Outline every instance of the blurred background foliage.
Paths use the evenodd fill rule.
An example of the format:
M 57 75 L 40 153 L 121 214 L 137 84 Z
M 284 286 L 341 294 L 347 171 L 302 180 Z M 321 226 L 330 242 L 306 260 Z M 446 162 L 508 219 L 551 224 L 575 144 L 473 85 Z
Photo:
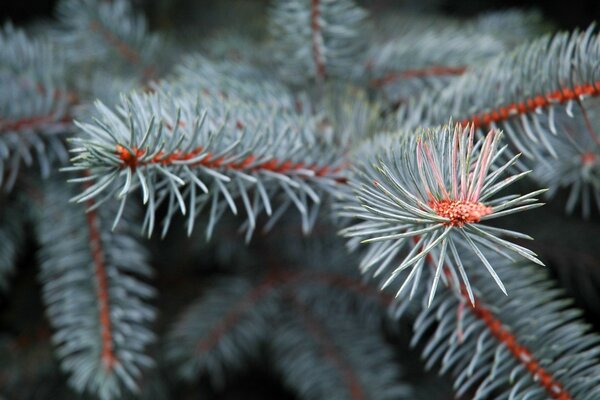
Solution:
M 233 232 L 235 227 L 222 223 L 220 229 L 233 231 L 220 233 L 220 246 L 207 246 L 200 232 L 182 248 L 184 229 L 172 229 L 170 234 L 164 241 L 156 237 L 148 247 L 154 251 L 152 257 L 153 263 L 160 272 L 160 278 L 155 281 L 159 295 L 155 302 L 160 303 L 161 312 L 157 325 L 157 331 L 160 337 L 166 332 L 168 319 L 204 292 L 203 286 L 197 284 L 226 272 L 243 257 L 247 268 L 252 268 L 253 254 L 259 253 L 262 260 L 269 260 L 269 252 L 277 251 L 276 246 L 260 247 L 261 241 L 252 245 L 240 255 L 238 251 L 240 236 Z M 564 268 L 551 268 L 563 284 L 587 312 L 587 320 L 600 329 L 599 303 L 591 304 L 590 296 L 578 296 L 583 292 L 600 292 L 595 284 L 600 281 L 600 268 L 598 261 L 600 234 L 596 216 L 586 223 L 576 216 L 565 216 L 559 200 L 556 204 L 506 221 L 506 226 L 530 234 L 536 238 L 531 247 L 552 266 L 567 265 L 581 269 L 582 273 L 560 275 Z M 36 279 L 35 244 L 29 243 L 13 280 L 10 296 L 0 295 L 0 331 L 7 332 L 20 338 L 14 345 L 14 354 L 20 358 L 21 374 L 44 372 L 44 376 L 32 376 L 28 381 L 36 385 L 32 399 L 64 399 L 75 398 L 73 393 L 60 384 L 58 364 L 52 355 L 50 340 L 51 331 L 43 314 L 39 284 Z M 182 35 L 181 41 L 193 40 L 194 35 L 210 35 L 220 29 L 238 26 L 246 32 L 261 38 L 265 31 L 267 0 L 133 0 L 147 13 L 154 28 L 168 30 L 175 22 L 192 35 Z M 548 22 L 561 29 L 584 28 L 593 21 L 600 19 L 600 0 L 582 0 L 563 2 L 540 0 L 431 0 L 411 1 L 389 0 L 362 0 L 361 3 L 375 13 L 406 3 L 422 11 L 440 10 L 446 15 L 456 17 L 469 17 L 483 12 L 508 8 L 533 8 L 539 10 Z M 290 399 L 294 398 L 272 374 L 257 365 L 220 390 L 216 390 L 203 380 L 172 394 L 179 399 Z M 28 0 L 24 1 L 0 0 L 0 21 L 11 20 L 18 25 L 36 22 L 43 18 L 51 18 L 56 0 Z M 288 230 L 284 226 L 270 235 L 279 239 L 294 234 L 298 239 L 301 234 L 298 229 Z M 428 376 L 419 376 L 416 368 L 406 372 L 406 381 L 427 381 Z M 223 266 L 225 255 L 238 256 Z M 408 350 L 397 343 L 399 352 L 405 355 Z M 568 281 L 574 275 L 582 278 L 577 282 Z M 542 224 L 531 223 L 541 219 L 549 222 Z M 414 362 L 418 363 L 418 353 L 414 351 Z M 596 275 L 595 279 L 587 279 L 588 274 Z M 443 385 L 445 381 L 439 380 L 434 385 Z M 440 393 L 451 393 L 440 387 Z M 582 283 L 590 286 L 582 289 Z

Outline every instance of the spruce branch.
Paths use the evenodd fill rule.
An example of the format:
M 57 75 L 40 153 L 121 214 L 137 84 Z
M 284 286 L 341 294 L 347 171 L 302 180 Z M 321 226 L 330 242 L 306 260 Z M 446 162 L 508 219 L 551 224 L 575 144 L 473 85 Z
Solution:
M 485 65 L 490 59 L 508 51 L 527 40 L 535 39 L 545 31 L 540 14 L 534 10 L 528 11 L 513 9 L 490 12 L 469 19 L 444 17 L 437 15 L 430 16 L 412 12 L 390 13 L 378 16 L 377 25 L 369 35 L 370 43 L 366 64 L 361 72 L 368 77 L 368 85 L 384 94 L 385 99 L 393 105 L 398 105 L 407 101 L 412 96 L 438 91 L 463 74 L 471 67 Z
M 226 376 L 252 361 L 256 361 L 259 356 L 260 343 L 264 341 L 269 328 L 267 321 L 268 315 L 273 312 L 275 307 L 272 288 L 275 281 L 267 279 L 253 289 L 245 279 L 231 278 L 213 284 L 212 289 L 190 307 L 181 315 L 168 336 L 166 352 L 168 359 L 177 367 L 178 375 L 187 380 L 192 380 L 203 374 L 209 374 L 214 385 L 221 386 L 225 383 Z
M 239 278 L 228 278 L 215 282 L 210 290 L 184 312 L 178 319 L 168 337 L 166 350 L 168 358 L 174 363 L 179 365 L 178 374 L 187 381 L 207 372 L 216 385 L 223 384 L 227 373 L 238 370 L 240 366 L 258 357 L 258 347 L 265 339 L 270 326 L 268 321 L 276 316 L 281 297 L 291 288 L 296 289 L 303 303 L 324 307 L 323 294 L 328 291 L 333 300 L 349 303 L 358 298 L 362 300 L 365 307 L 363 318 L 372 317 L 375 310 L 387 307 L 391 302 L 392 298 L 359 280 L 342 274 L 327 272 L 284 270 L 267 274 L 255 283 Z M 240 352 L 235 354 L 230 354 L 232 346 Z M 372 301 L 368 303 L 363 300 L 370 298 Z
M 521 44 L 526 40 L 531 41 L 548 32 L 552 24 L 544 20 L 543 15 L 540 9 L 532 8 L 528 9 L 510 8 L 497 10 L 480 13 L 473 21 L 472 31 L 493 36 L 504 42 L 507 47 L 512 48 Z
M 366 12 L 352 0 L 274 0 L 269 12 L 269 40 L 249 40 L 246 11 L 238 19 L 244 37 L 201 39 L 202 53 L 181 58 L 178 47 L 152 32 L 129 0 L 60 0 L 58 30 L 40 26 L 43 37 L 32 39 L 7 23 L 0 34 L 0 186 L 13 187 L 21 164 L 40 164 L 43 176 L 68 158 L 62 136 L 75 132 L 71 170 L 78 174 L 67 191 L 57 178 L 40 183 L 41 199 L 33 205 L 43 296 L 57 358 L 78 395 L 111 399 L 168 395 L 151 370 L 155 363 L 147 350 L 154 340 L 153 288 L 144 282 L 153 274 L 134 228 L 149 235 L 158 228 L 164 236 L 183 214 L 188 236 L 198 224 L 211 236 L 226 214 L 240 215 L 247 242 L 261 224 L 265 231 L 288 222 L 288 209 L 298 210 L 304 234 L 316 226 L 319 251 L 308 250 L 297 235 L 287 241 L 283 230 L 243 251 L 218 237 L 217 255 L 209 267 L 235 264 L 236 271 L 267 265 L 267 273 L 221 278 L 177 318 L 166 340 L 166 358 L 179 378 L 189 381 L 205 375 L 217 386 L 248 365 L 266 362 L 300 399 L 399 399 L 416 397 L 404 384 L 394 349 L 382 334 L 393 318 L 416 311 L 413 344 L 420 344 L 427 364 L 453 373 L 457 398 L 592 400 L 600 398 L 600 342 L 580 320 L 580 314 L 533 264 L 541 264 L 537 255 L 523 244 L 532 237 L 487 222 L 535 208 L 545 189 L 515 195 L 508 186 L 529 176 L 553 195 L 566 187 L 568 212 L 580 205 L 585 218 L 593 214 L 593 201 L 600 210 L 600 136 L 598 132 L 600 37 L 594 28 L 544 37 L 513 49 L 539 31 L 539 17 L 524 13 L 491 14 L 466 21 L 392 16 L 369 33 Z M 9 203 L 0 212 L 0 290 L 5 289 L 23 235 L 21 219 Z M 14 361 L 10 333 L 0 335 L 0 387 L 31 382 Z M 323 225 L 331 215 L 321 211 L 331 202 L 342 218 L 349 249 L 362 249 L 360 268 L 338 247 L 339 239 Z M 557 246 L 544 252 L 557 259 L 594 264 L 593 251 L 574 258 Z M 403 108 L 387 122 L 379 91 Z M 176 259 L 161 245 L 159 257 L 172 264 L 199 252 L 187 249 Z M 54 381 L 58 372 L 45 357 L 36 368 Z M 157 80 L 166 64 L 179 64 L 166 79 Z M 137 224 L 136 203 L 144 204 L 145 217 Z M 397 298 L 423 296 L 423 306 Z M 576 276 L 593 289 L 592 273 Z M 359 90 L 348 85 L 349 79 L 364 86 Z M 405 133 L 377 134 L 385 128 Z M 442 126 L 452 115 L 459 123 Z M 355 144 L 370 137 L 361 149 Z M 183 238 L 174 238 L 178 250 Z M 589 238 L 585 250 L 595 247 Z
M 83 397 L 71 389 L 64 380 L 54 358 L 49 328 L 44 324 L 33 332 L 29 331 L 14 337 L 6 334 L 0 335 L 0 383 L 4 397 L 12 399 L 22 399 L 31 396 L 37 399 L 79 400 L 84 398 L 89 400 L 90 396 Z M 127 400 L 169 400 L 171 396 L 164 379 L 157 373 L 149 373 L 143 377 L 140 383 L 140 392 L 135 394 L 124 394 L 118 399 Z
M 300 99 L 295 96 L 279 81 L 273 78 L 271 71 L 267 71 L 242 62 L 220 61 L 215 61 L 199 54 L 191 54 L 184 57 L 183 61 L 175 67 L 173 73 L 166 79 L 153 86 L 157 89 L 176 95 L 183 93 L 192 93 L 202 98 L 204 104 L 218 103 L 226 99 L 230 101 L 238 101 L 262 104 L 261 107 L 269 107 L 282 108 L 289 111 L 297 110 Z
M 400 103 L 423 91 L 439 90 L 464 73 L 470 65 L 481 64 L 506 50 L 507 46 L 499 38 L 461 26 L 447 25 L 443 21 L 440 28 L 426 22 L 419 23 L 406 21 L 392 38 L 370 47 L 367 57 L 366 72 L 371 87 L 381 90 L 388 101 L 394 103 Z
M 99 0 L 62 0 L 57 7 L 58 16 L 63 28 L 55 33 L 55 40 L 68 50 L 69 59 L 74 63 L 104 63 L 110 59 L 110 69 L 120 69 L 139 73 L 145 81 L 157 76 L 155 64 L 159 50 L 163 49 L 162 39 L 158 35 L 149 33 L 146 21 L 143 16 L 136 13 L 128 0 L 103 1 Z M 111 55 L 116 55 L 116 59 L 122 61 L 115 63 Z
M 419 31 L 425 36 L 434 31 L 453 33 L 457 35 L 469 35 L 474 41 L 477 34 L 495 39 L 504 43 L 504 47 L 512 48 L 526 40 L 532 40 L 547 32 L 550 27 L 548 21 L 543 19 L 540 10 L 515 8 L 508 8 L 483 12 L 472 18 L 451 17 L 440 13 L 423 13 L 413 9 L 406 9 L 400 10 L 386 9 L 384 13 L 374 13 L 377 24 L 372 26 L 370 34 L 372 42 L 379 44 L 387 42 L 401 36 L 407 32 L 414 32 L 416 38 Z
M 154 230 L 156 208 L 165 201 L 168 208 L 163 224 L 163 236 L 167 231 L 173 216 L 178 211 L 187 216 L 188 233 L 192 231 L 196 217 L 206 206 L 210 217 L 206 228 L 208 236 L 227 207 L 237 215 L 239 198 L 247 217 L 245 225 L 247 240 L 255 229 L 257 216 L 263 212 L 270 216 L 272 224 L 290 207 L 294 207 L 301 213 L 303 230 L 307 233 L 315 219 L 324 193 L 336 193 L 340 182 L 346 180 L 342 171 L 343 161 L 338 151 L 315 137 L 313 122 L 286 110 L 262 109 L 260 105 L 238 101 L 211 103 L 206 109 L 194 94 L 180 95 L 175 98 L 161 91 L 145 95 L 135 93 L 123 98 L 115 111 L 100 103 L 96 105 L 98 117 L 94 123 L 77 123 L 86 136 L 72 139 L 76 144 L 73 170 L 89 170 L 92 174 L 84 179 L 94 182 L 74 200 L 80 203 L 95 198 L 98 205 L 116 196 L 124 205 L 129 194 L 141 187 L 146 213 L 144 228 L 149 234 Z
M 576 300 L 577 305 L 581 307 L 593 317 L 597 316 L 599 311 L 596 306 L 600 301 L 600 270 L 598 260 L 598 249 L 600 245 L 600 227 L 594 220 L 586 220 L 565 215 L 561 211 L 559 207 L 545 208 L 503 221 L 501 226 L 521 231 L 525 231 L 537 239 L 528 246 L 538 254 L 547 264 L 561 286 L 566 290 L 567 294 Z
M 274 270 L 255 281 L 234 277 L 224 278 L 212 285 L 208 291 L 179 317 L 167 340 L 167 357 L 178 366 L 178 376 L 190 380 L 207 373 L 215 384 L 222 384 L 227 377 L 252 363 L 258 363 L 266 357 L 286 384 L 303 399 L 410 398 L 408 387 L 399 383 L 399 368 L 393 365 L 390 350 L 377 332 L 391 299 L 377 289 L 353 277 L 327 270 L 287 267 Z M 362 368 L 366 354 L 376 354 L 370 368 Z
M 0 185 L 7 189 L 11 189 L 17 178 L 22 162 L 29 167 L 37 161 L 43 176 L 48 176 L 53 160 L 57 159 L 64 162 L 69 158 L 61 138 L 63 134 L 71 131 L 70 108 L 74 100 L 65 87 L 65 61 L 60 51 L 48 41 L 37 39 L 31 39 L 21 30 L 15 28 L 8 22 L 0 32 L 0 85 L 3 89 L 0 94 Z
M 275 61 L 279 64 L 282 77 L 293 84 L 301 84 L 310 79 L 321 83 L 327 78 L 351 78 L 354 63 L 361 59 L 366 47 L 364 28 L 367 12 L 359 7 L 351 0 L 276 0 L 270 9 L 269 22 L 269 32 L 274 42 L 273 48 Z
M 154 365 L 153 361 L 145 352 L 146 347 L 155 339 L 148 325 L 155 319 L 155 311 L 146 303 L 154 294 L 154 290 L 137 277 L 149 277 L 152 272 L 146 260 L 145 251 L 131 234 L 131 222 L 124 223 L 118 231 L 109 232 L 107 216 L 115 212 L 109 208 L 91 211 L 86 215 L 82 207 L 68 204 L 70 194 L 55 181 L 48 181 L 44 186 L 43 198 L 36 227 L 41 247 L 39 258 L 41 267 L 40 278 L 43 285 L 43 298 L 47 308 L 47 315 L 55 331 L 53 339 L 62 369 L 70 375 L 69 383 L 78 392 L 92 393 L 102 399 L 113 399 L 127 392 L 138 392 L 142 371 Z M 131 219 L 131 212 L 125 209 L 123 219 Z
M 432 302 L 445 263 L 451 270 L 453 279 L 462 281 L 470 294 L 472 290 L 463 266 L 463 252 L 467 251 L 478 256 L 502 291 L 506 293 L 505 287 L 481 249 L 491 249 L 510 259 L 517 255 L 543 265 L 532 251 L 500 237 L 528 239 L 528 235 L 480 224 L 481 222 L 540 206 L 535 197 L 546 190 L 540 190 L 524 195 L 510 195 L 494 198 L 496 194 L 527 174 L 523 173 L 505 177 L 505 173 L 516 161 L 518 156 L 513 157 L 507 162 L 501 163 L 500 159 L 507 150 L 507 146 L 500 147 L 501 134 L 493 130 L 475 142 L 473 125 L 464 127 L 458 124 L 453 128 L 448 125 L 433 130 L 380 138 L 378 143 L 367 146 L 367 161 L 359 167 L 356 176 L 350 179 L 350 184 L 355 190 L 357 198 L 342 209 L 341 215 L 356 218 L 360 221 L 342 230 L 343 235 L 350 238 L 349 247 L 354 248 L 365 242 L 369 247 L 360 265 L 363 272 L 372 271 L 373 277 L 385 273 L 384 288 L 400 278 L 403 282 L 397 293 L 398 296 L 412 284 L 410 298 L 415 292 L 428 257 L 436 260 L 435 275 L 432 283 L 428 303 Z M 400 254 L 404 260 L 389 273 L 388 269 Z
M 465 123 L 472 123 L 482 132 L 489 127 L 501 128 L 516 146 L 527 158 L 520 163 L 519 168 L 534 167 L 534 177 L 550 189 L 548 196 L 552 196 L 560 188 L 567 188 L 571 194 L 566 206 L 568 212 L 572 212 L 579 203 L 584 217 L 590 217 L 592 202 L 599 206 L 597 162 L 599 142 L 596 118 L 600 85 L 597 78 L 597 68 L 600 58 L 600 40 L 593 25 L 584 32 L 563 33 L 544 37 L 492 60 L 486 66 L 472 69 L 465 75 L 444 89 L 415 98 L 399 112 L 397 123 L 405 128 L 442 123 L 449 115 L 453 115 Z
M 407 386 L 400 384 L 400 371 L 397 365 L 393 365 L 393 354 L 380 335 L 373 331 L 365 335 L 364 327 L 343 315 L 322 315 L 304 303 L 291 292 L 286 298 L 293 313 L 280 324 L 274 332 L 270 344 L 276 369 L 282 376 L 286 384 L 294 389 L 304 399 L 349 399 L 353 400 L 380 399 L 404 399 L 412 398 L 412 392 Z
M 557 130 L 556 117 L 561 113 L 572 114 L 573 107 L 583 103 L 586 98 L 596 97 L 600 92 L 596 69 L 600 59 L 600 40 L 593 26 L 582 32 L 564 33 L 543 37 L 491 60 L 485 66 L 474 68 L 446 87 L 413 99 L 407 106 L 400 109 L 395 124 L 407 129 L 444 123 L 448 116 L 454 117 L 464 125 L 470 123 L 482 131 L 491 128 L 502 129 L 519 150 L 529 158 L 559 156 L 548 138 L 553 135 L 565 135 Z
M 561 118 L 557 116 L 556 125 L 562 134 L 548 138 L 559 157 L 542 157 L 535 160 L 533 177 L 543 185 L 549 188 L 548 197 L 552 199 L 559 189 L 567 189 L 569 193 L 565 208 L 568 213 L 572 213 L 579 204 L 584 218 L 588 219 L 591 214 L 593 203 L 600 211 L 600 140 L 598 119 L 600 99 L 591 99 L 586 102 L 587 108 L 580 103 L 572 110 L 572 118 L 566 115 Z
M 428 366 L 439 365 L 442 373 L 451 371 L 454 377 L 457 396 L 471 395 L 475 399 L 487 399 L 492 396 L 502 398 L 548 398 L 564 400 L 577 399 L 595 399 L 600 393 L 597 383 L 597 377 L 600 372 L 597 361 L 600 353 L 599 338 L 588 332 L 589 328 L 580 321 L 581 311 L 569 307 L 570 301 L 561 299 L 562 292 L 554 288 L 547 275 L 530 265 L 516 266 L 496 258 L 494 262 L 498 273 L 511 289 L 511 297 L 498 297 L 494 286 L 488 279 L 481 280 L 474 302 L 463 286 L 458 295 L 455 291 L 445 290 L 429 307 L 425 307 L 415 322 L 413 344 L 424 341 L 423 354 Z M 472 259 L 464 264 L 473 272 L 473 278 L 479 280 L 482 276 L 477 260 Z M 425 336 L 433 328 L 433 334 Z
M 270 51 L 267 44 L 261 39 L 264 34 L 263 30 L 264 16 L 261 9 L 256 10 L 256 4 L 238 1 L 235 6 L 247 6 L 253 9 L 250 13 L 256 14 L 257 19 L 254 25 L 259 32 L 250 33 L 239 26 L 233 25 L 217 30 L 201 41 L 199 50 L 201 54 L 212 59 L 238 65 L 249 64 L 259 66 L 266 69 L 270 72 L 272 71 L 267 62 L 270 58 Z M 244 15 L 245 20 L 250 16 Z
M 366 91 L 353 86 L 345 86 L 332 85 L 321 103 L 323 108 L 321 124 L 324 128 L 318 135 L 323 136 L 328 135 L 328 141 L 351 152 L 353 148 L 368 138 L 377 134 L 380 128 L 379 119 L 383 108 L 380 101 L 372 99 Z

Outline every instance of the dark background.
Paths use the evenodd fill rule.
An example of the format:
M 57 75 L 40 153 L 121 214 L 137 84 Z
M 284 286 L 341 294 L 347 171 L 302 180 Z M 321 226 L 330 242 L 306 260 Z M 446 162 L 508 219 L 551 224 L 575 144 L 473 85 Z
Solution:
M 600 1 L 592 0 L 551 1 L 546 0 L 441 0 L 437 2 L 448 15 L 461 16 L 468 16 L 485 11 L 515 7 L 526 8 L 534 7 L 542 11 L 545 17 L 561 28 L 568 29 L 575 27 L 586 27 L 595 20 L 600 19 Z M 28 0 L 24 1 L 2 0 L 0 4 L 0 22 L 8 18 L 17 23 L 25 23 L 35 18 L 51 16 L 56 0 Z M 134 0 L 139 4 L 147 7 L 155 16 L 160 9 L 181 7 L 189 1 L 181 0 Z M 222 3 L 229 0 L 194 0 L 194 2 L 201 3 L 207 8 L 214 7 L 217 3 Z M 392 4 L 396 3 L 401 4 L 401 0 L 367 0 L 363 3 L 369 3 L 373 5 L 380 3 Z M 269 0 L 245 0 L 249 1 L 267 4 Z

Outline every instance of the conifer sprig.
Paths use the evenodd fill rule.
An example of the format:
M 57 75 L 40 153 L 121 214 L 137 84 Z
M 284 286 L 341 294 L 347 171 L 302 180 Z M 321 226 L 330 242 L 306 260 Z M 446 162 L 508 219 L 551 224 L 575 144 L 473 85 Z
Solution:
M 176 368 L 179 376 L 186 380 L 192 380 L 206 373 L 214 384 L 220 386 L 225 384 L 227 375 L 258 359 L 260 355 L 259 347 L 268 334 L 268 318 L 276 309 L 273 291 L 275 281 L 267 280 L 253 288 L 248 281 L 238 278 L 232 278 L 213 283 L 211 290 L 187 308 L 173 327 L 169 335 L 167 345 L 167 357 Z
M 437 21 L 442 27 L 435 25 L 428 26 L 423 22 L 417 23 L 404 19 L 394 38 L 370 47 L 365 72 L 368 76 L 370 86 L 383 92 L 389 102 L 403 102 L 422 91 L 439 90 L 464 73 L 468 67 L 482 63 L 506 50 L 507 46 L 500 39 L 478 31 L 466 29 L 462 26 L 453 26 L 443 20 Z M 424 24 L 429 29 L 423 29 Z
M 41 203 L 36 205 L 37 211 L 36 231 L 41 247 L 39 258 L 41 267 L 39 277 L 43 287 L 43 297 L 48 318 L 54 330 L 53 340 L 62 370 L 69 374 L 69 384 L 79 393 L 92 393 L 102 400 L 111 400 L 127 393 L 137 393 L 140 389 L 138 385 L 143 371 L 152 367 L 154 362 L 147 353 L 147 347 L 155 338 L 150 326 L 155 317 L 155 310 L 147 303 L 154 295 L 154 289 L 141 279 L 152 276 L 145 249 L 139 243 L 133 230 L 131 208 L 124 211 L 124 222 L 117 231 L 111 232 L 109 222 L 115 210 L 109 206 L 86 214 L 83 206 L 68 203 L 70 193 L 56 180 L 50 179 L 44 183 Z
M 159 50 L 164 51 L 161 37 L 148 31 L 146 19 L 143 15 L 136 13 L 131 3 L 126 0 L 103 1 L 89 0 L 62 0 L 57 7 L 58 18 L 62 24 L 61 30 L 57 30 L 54 35 L 55 40 L 67 49 L 67 54 L 71 62 L 75 64 L 95 63 L 102 64 L 111 69 L 122 72 L 136 73 L 143 79 L 154 78 L 157 72 L 154 65 Z M 107 59 L 112 62 L 106 64 Z
M 349 181 L 356 191 L 356 202 L 346 207 L 342 214 L 362 221 L 343 230 L 342 234 L 350 238 L 351 247 L 368 242 L 369 248 L 361 264 L 363 271 L 375 270 L 372 275 L 388 274 L 382 286 L 389 285 L 407 271 L 397 295 L 412 285 L 411 298 L 416 289 L 427 259 L 436 265 L 429 297 L 431 303 L 446 263 L 455 282 L 463 282 L 472 300 L 472 290 L 462 262 L 464 249 L 478 256 L 504 294 L 505 288 L 482 249 L 490 249 L 510 259 L 517 255 L 543 265 L 532 251 L 502 238 L 502 236 L 523 239 L 532 239 L 526 235 L 481 224 L 481 222 L 541 206 L 535 198 L 546 190 L 540 190 L 524 195 L 495 196 L 512 183 L 524 177 L 527 172 L 505 177 L 505 173 L 517 161 L 518 155 L 503 163 L 498 162 L 508 147 L 500 147 L 501 133 L 493 130 L 475 142 L 473 126 L 447 125 L 437 129 L 383 138 L 369 148 L 369 160 L 359 167 L 356 176 Z M 402 261 L 390 273 L 386 270 L 401 257 Z
M 269 30 L 274 42 L 274 59 L 279 64 L 282 77 L 293 84 L 302 84 L 309 80 L 323 81 L 326 77 L 339 78 L 349 78 L 353 72 L 356 61 L 361 59 L 366 47 L 364 27 L 367 14 L 365 10 L 356 5 L 353 0 L 278 0 L 273 2 L 270 12 L 270 21 Z
M 400 367 L 392 366 L 393 354 L 384 341 L 382 336 L 364 329 L 360 322 L 350 319 L 343 315 L 323 312 L 323 307 L 310 307 L 292 294 L 288 300 L 290 313 L 274 330 L 270 344 L 276 365 L 276 371 L 280 373 L 285 384 L 294 389 L 304 399 L 342 399 L 346 400 L 389 399 L 407 399 L 414 398 L 414 392 L 408 387 L 400 383 Z
M 222 102 L 224 98 L 230 101 L 236 100 L 248 103 L 260 103 L 262 107 L 282 108 L 291 111 L 296 110 L 298 98 L 282 83 L 274 78 L 270 71 L 266 71 L 241 62 L 222 61 L 218 62 L 198 54 L 193 54 L 185 57 L 183 61 L 174 68 L 174 72 L 166 79 L 158 83 L 156 87 L 173 95 L 181 93 L 193 93 L 201 98 L 204 105 Z
M 559 156 L 548 138 L 553 135 L 562 135 L 557 126 L 556 117 L 564 113 L 571 115 L 574 107 L 582 107 L 586 99 L 600 95 L 600 85 L 597 74 L 597 67 L 600 60 L 600 38 L 592 25 L 585 31 L 564 32 L 552 36 L 548 35 L 521 46 L 512 51 L 491 59 L 486 65 L 472 69 L 446 87 L 415 98 L 405 107 L 400 110 L 395 124 L 404 129 L 414 129 L 420 126 L 432 126 L 443 123 L 451 115 L 463 124 L 471 123 L 482 132 L 491 128 L 500 128 L 521 152 L 528 158 Z
M 464 291 L 459 294 L 446 290 L 435 299 L 431 307 L 425 307 L 415 321 L 412 344 L 424 343 L 422 354 L 428 368 L 438 365 L 441 372 L 453 374 L 456 397 L 467 396 L 476 400 L 495 398 L 521 399 L 532 398 L 566 400 L 592 400 L 600 395 L 597 379 L 600 372 L 598 361 L 600 340 L 581 319 L 582 311 L 571 307 L 571 301 L 562 297 L 562 292 L 554 287 L 545 273 L 531 265 L 517 265 L 492 256 L 498 273 L 511 289 L 511 296 L 498 296 L 494 286 L 490 281 L 481 281 L 475 302 L 471 305 Z M 465 266 L 476 280 L 483 275 L 477 258 L 465 259 Z
M 536 159 L 533 165 L 533 177 L 543 185 L 549 188 L 548 197 L 553 197 L 559 189 L 566 188 L 569 192 L 566 204 L 566 211 L 571 214 L 579 204 L 581 208 L 581 212 L 584 218 L 589 218 L 594 204 L 597 210 L 600 210 L 600 140 L 598 118 L 600 111 L 600 99 L 591 99 L 586 102 L 588 107 L 575 107 L 572 111 L 572 117 L 565 115 L 556 119 L 556 127 L 561 131 L 560 135 L 549 137 L 551 145 L 556 149 L 557 157 L 546 156 Z
M 252 283 L 240 278 L 227 278 L 215 283 L 207 293 L 182 314 L 169 335 L 167 345 L 167 357 L 176 365 L 179 376 L 187 380 L 206 374 L 218 385 L 223 384 L 227 377 L 252 363 L 261 363 L 265 357 L 274 364 L 274 371 L 281 376 L 283 383 L 303 399 L 397 399 L 412 398 L 410 388 L 399 381 L 399 367 L 393 364 L 390 349 L 374 327 L 378 327 L 385 317 L 384 306 L 389 305 L 388 298 L 358 279 L 326 270 L 332 266 L 328 264 L 317 271 L 306 270 L 302 267 L 287 268 L 267 274 L 260 280 Z M 376 299 L 373 303 L 366 302 L 357 307 L 355 301 L 368 293 Z M 363 368 L 367 354 L 371 355 L 370 368 Z M 369 323 L 363 323 L 363 319 L 370 319 Z
M 62 139 L 63 134 L 71 131 L 72 124 L 70 115 L 73 99 L 65 87 L 65 61 L 60 50 L 46 40 L 28 38 L 24 31 L 14 28 L 9 22 L 0 31 L 0 111 L 0 186 L 9 189 L 15 184 L 22 163 L 28 166 L 38 163 L 43 176 L 48 176 L 51 170 L 52 161 L 57 158 L 65 163 L 68 158 Z
M 192 230 L 197 215 L 206 207 L 210 216 L 207 228 L 208 235 L 227 207 L 236 215 L 239 207 L 244 210 L 247 218 L 244 226 L 248 240 L 255 228 L 257 216 L 263 212 L 270 216 L 272 224 L 291 206 L 301 213 L 304 232 L 308 231 L 316 218 L 323 193 L 337 193 L 339 181 L 345 181 L 340 153 L 316 137 L 314 121 L 283 109 L 266 109 L 257 104 L 225 100 L 209 102 L 206 109 L 195 94 L 182 93 L 175 98 L 164 92 L 150 94 L 133 94 L 124 98 L 115 111 L 97 102 L 98 117 L 95 123 L 78 124 L 85 133 L 83 137 L 73 139 L 76 144 L 73 170 L 90 170 L 91 175 L 82 179 L 94 182 L 74 201 L 83 202 L 97 197 L 97 206 L 114 197 L 119 198 L 123 207 L 130 193 L 140 188 L 147 208 L 144 228 L 149 234 L 154 230 L 156 209 L 164 201 L 167 205 L 167 215 L 163 222 L 163 235 L 167 231 L 172 217 L 178 210 L 187 217 L 188 233 Z

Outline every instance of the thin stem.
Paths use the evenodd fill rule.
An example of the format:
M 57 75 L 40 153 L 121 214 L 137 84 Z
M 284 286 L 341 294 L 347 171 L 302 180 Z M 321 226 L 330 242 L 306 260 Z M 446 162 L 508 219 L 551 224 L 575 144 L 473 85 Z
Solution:
M 470 123 L 477 127 L 486 127 L 493 123 L 504 121 L 515 115 L 521 115 L 535 112 L 536 109 L 550 107 L 554 104 L 562 104 L 571 101 L 576 101 L 582 96 L 591 96 L 595 97 L 600 95 L 600 81 L 597 81 L 592 84 L 588 84 L 576 85 L 571 88 L 563 88 L 544 94 L 533 96 L 517 103 L 510 103 L 496 108 L 489 111 L 472 115 L 462 120 L 461 125 L 465 126 L 466 124 Z
M 195 167 L 202 166 L 208 168 L 215 169 L 247 171 L 268 171 L 278 173 L 287 173 L 299 171 L 312 171 L 314 176 L 318 177 L 333 176 L 336 182 L 346 184 L 346 178 L 336 176 L 344 169 L 344 166 L 333 167 L 325 165 L 319 165 L 315 163 L 307 165 L 301 162 L 294 162 L 290 160 L 284 160 L 272 159 L 268 161 L 256 164 L 256 156 L 251 154 L 240 161 L 236 162 L 224 162 L 224 157 L 215 158 L 211 153 L 207 153 L 199 160 L 187 165 L 190 167 Z M 152 165 L 166 166 L 175 163 L 200 157 L 204 150 L 202 146 L 185 153 L 176 150 L 166 157 L 162 152 L 150 159 L 144 159 L 146 151 L 134 148 L 132 153 L 123 146 L 117 146 L 115 153 L 121 160 L 124 167 L 128 167 L 135 171 L 137 168 Z
M 108 371 L 112 370 L 117 360 L 113 346 L 113 338 L 110 314 L 110 305 L 107 275 L 98 217 L 95 209 L 86 213 L 89 236 L 89 244 L 95 270 L 94 271 L 97 284 L 97 294 L 101 332 L 101 356 L 105 369 Z M 94 206 L 94 200 L 88 200 L 88 207 Z

